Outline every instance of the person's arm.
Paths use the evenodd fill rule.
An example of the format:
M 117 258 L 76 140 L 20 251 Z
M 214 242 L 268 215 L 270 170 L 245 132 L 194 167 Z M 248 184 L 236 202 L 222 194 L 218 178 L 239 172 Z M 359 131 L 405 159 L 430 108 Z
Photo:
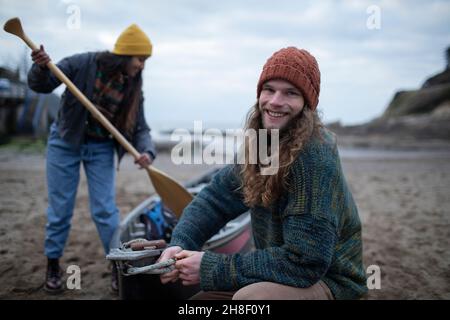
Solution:
M 239 191 L 240 183 L 236 173 L 237 167 L 233 166 L 228 166 L 219 171 L 213 178 L 210 184 L 203 189 L 184 210 L 181 218 L 173 231 L 169 248 L 164 251 L 158 261 L 161 262 L 172 258 L 181 259 L 176 262 L 176 269 L 166 274 L 162 274 L 160 278 L 162 283 L 174 282 L 180 278 L 184 285 L 192 285 L 198 283 L 200 275 L 200 262 L 204 253 L 199 251 L 189 251 L 185 249 L 196 250 L 200 250 L 204 243 L 215 234 L 229 221 L 248 210 L 248 208 L 244 205 L 242 197 Z M 180 263 L 185 266 L 180 268 Z M 188 274 L 183 273 L 188 270 Z
M 200 250 L 206 241 L 214 235 L 228 222 L 248 210 L 248 208 L 243 202 L 243 197 L 239 189 L 240 185 L 236 166 L 230 165 L 220 170 L 213 178 L 209 185 L 202 189 L 201 191 L 185 209 L 172 234 L 170 246 L 178 246 L 186 250 Z
M 339 171 L 335 160 L 313 162 L 305 161 L 293 168 L 292 175 L 293 179 L 287 208 L 282 216 L 282 224 L 284 245 L 262 249 L 251 252 L 227 255 L 206 251 L 202 258 L 200 272 L 200 282 L 202 290 L 236 290 L 246 285 L 257 282 L 266 281 L 297 287 L 309 287 L 318 282 L 327 271 L 331 264 L 338 237 L 337 232 L 337 224 L 334 205 L 335 197 L 334 189 L 339 181 Z
M 41 45 L 40 50 L 32 51 L 32 60 L 35 61 L 28 73 L 28 86 L 34 91 L 41 93 L 50 93 L 62 83 L 46 66 L 46 62 L 50 61 L 50 59 Z M 81 62 L 80 55 L 78 54 L 64 59 L 57 63 L 58 68 L 70 79 L 72 79 L 76 73 Z

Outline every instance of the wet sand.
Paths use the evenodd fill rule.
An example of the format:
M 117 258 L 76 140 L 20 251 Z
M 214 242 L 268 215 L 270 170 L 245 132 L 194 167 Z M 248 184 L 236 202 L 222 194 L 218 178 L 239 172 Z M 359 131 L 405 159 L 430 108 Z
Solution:
M 366 266 L 377 265 L 381 271 L 381 290 L 369 290 L 368 299 L 450 299 L 450 196 L 450 156 L 448 150 L 437 152 L 402 153 L 392 156 L 381 153 L 348 152 L 342 150 L 342 164 L 363 222 L 364 262 Z M 63 268 L 73 264 L 79 265 L 82 272 L 81 290 L 67 290 L 60 296 L 49 295 L 42 290 L 45 274 L 46 260 L 43 254 L 44 233 L 46 220 L 45 214 L 47 202 L 45 175 L 45 157 L 37 154 L 22 154 L 0 149 L 0 260 L 0 299 L 118 299 L 110 291 L 110 273 L 95 226 L 90 217 L 86 182 L 83 172 L 78 192 L 72 227 L 64 256 L 61 261 Z M 136 169 L 130 158 L 125 158 L 117 175 L 117 201 L 122 217 L 152 194 L 153 190 L 146 172 Z M 168 154 L 161 154 L 154 165 L 182 182 L 194 178 L 211 168 L 206 165 L 194 165 L 176 166 L 172 164 Z

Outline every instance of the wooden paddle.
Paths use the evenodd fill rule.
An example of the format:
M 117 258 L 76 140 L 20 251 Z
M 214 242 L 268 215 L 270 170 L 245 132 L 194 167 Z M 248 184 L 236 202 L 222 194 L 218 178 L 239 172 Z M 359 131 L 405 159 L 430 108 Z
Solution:
M 177 217 L 180 217 L 184 208 L 190 203 L 193 197 L 186 189 L 166 174 L 150 165 L 145 168 L 151 180 L 156 191 L 166 206 L 175 213 Z M 140 157 L 139 153 L 122 135 L 85 96 L 59 68 L 55 64 L 50 61 L 47 66 L 50 70 L 59 80 L 63 82 L 72 93 L 91 113 L 114 137 L 136 160 Z M 7 21 L 4 26 L 4 30 L 20 38 L 33 50 L 39 49 L 28 37 L 24 32 L 19 18 L 14 18 Z

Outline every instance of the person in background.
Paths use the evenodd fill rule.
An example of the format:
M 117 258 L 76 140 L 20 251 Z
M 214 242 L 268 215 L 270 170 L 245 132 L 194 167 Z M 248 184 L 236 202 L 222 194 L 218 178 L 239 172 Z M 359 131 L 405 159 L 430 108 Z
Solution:
M 48 202 L 45 247 L 45 254 L 48 258 L 45 287 L 49 293 L 57 293 L 63 290 L 62 275 L 59 260 L 63 255 L 71 224 L 80 173 L 80 165 L 83 164 L 88 183 L 90 210 L 106 254 L 109 252 L 109 244 L 120 219 L 115 200 L 115 182 L 114 151 L 116 150 L 119 161 L 126 152 L 75 97 L 66 89 L 61 100 L 61 106 L 57 117 L 50 129 L 47 148 L 47 172 Z M 152 55 L 152 44 L 147 35 L 136 25 L 132 24 L 118 37 L 113 52 L 90 52 L 73 55 L 62 60 L 57 65 L 64 73 L 141 154 L 136 163 L 142 167 L 150 165 L 155 158 L 156 152 L 144 114 L 142 86 L 142 75 L 146 60 Z M 39 50 L 33 51 L 31 55 L 34 63 L 28 73 L 28 84 L 31 89 L 40 93 L 50 93 L 62 83 L 45 67 L 50 60 L 42 45 Z M 111 286 L 114 291 L 118 290 L 117 271 L 113 265 Z

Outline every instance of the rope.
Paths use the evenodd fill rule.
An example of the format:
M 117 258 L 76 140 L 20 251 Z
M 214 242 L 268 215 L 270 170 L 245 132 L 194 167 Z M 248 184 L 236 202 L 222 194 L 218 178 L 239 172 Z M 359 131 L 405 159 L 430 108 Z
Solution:
M 170 272 L 174 270 L 175 268 L 174 263 L 175 265 L 176 260 L 174 259 L 170 259 L 165 261 L 151 265 L 146 266 L 142 267 L 134 267 L 128 268 L 127 272 L 129 275 L 144 274 L 161 274 Z
M 134 251 L 119 249 L 111 249 L 110 253 L 105 257 L 109 260 L 120 261 L 126 262 L 127 261 L 134 261 L 139 260 L 150 257 L 154 257 L 160 255 L 162 250 L 160 249 L 143 250 L 139 251 Z
M 111 260 L 118 264 L 119 269 L 124 276 L 143 274 L 161 274 L 170 272 L 176 269 L 174 265 L 176 261 L 175 259 L 171 259 L 161 262 L 141 267 L 134 267 L 128 262 L 139 260 L 150 257 L 154 257 L 160 255 L 163 250 L 166 246 L 165 240 L 157 240 L 151 241 L 144 239 L 135 239 L 122 244 L 120 248 L 111 249 L 110 253 L 105 257 L 109 260 Z

